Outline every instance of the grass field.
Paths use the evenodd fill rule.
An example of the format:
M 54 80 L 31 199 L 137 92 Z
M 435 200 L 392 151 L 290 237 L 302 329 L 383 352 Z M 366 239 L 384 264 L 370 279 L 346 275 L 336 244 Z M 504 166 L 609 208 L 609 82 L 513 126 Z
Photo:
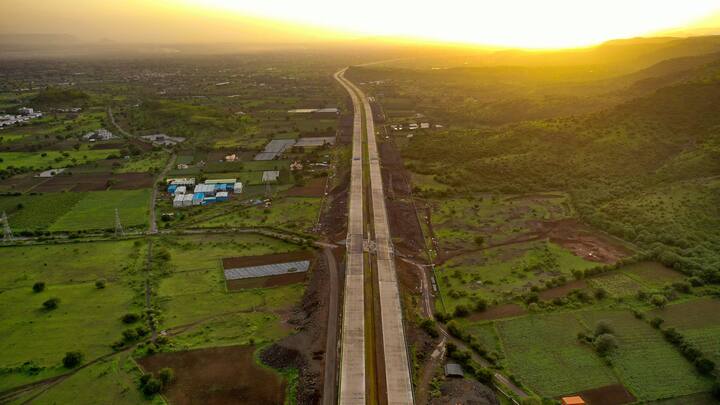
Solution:
M 138 247 L 134 240 L 121 241 L 28 246 L 0 247 L 0 252 L 3 270 L 0 274 L 0 286 L 4 289 L 12 289 L 19 288 L 29 291 L 33 283 L 37 281 L 45 281 L 50 288 L 54 284 L 88 282 L 103 278 L 110 280 L 116 279 L 124 268 L 131 267 L 137 256 Z M 110 256 L 114 260 L 107 260 Z
M 679 351 L 664 339 L 661 333 L 642 320 L 638 320 L 628 311 L 587 311 L 580 314 L 581 318 L 592 328 L 598 320 L 605 320 L 611 325 L 618 340 L 618 347 L 610 356 L 613 369 L 628 390 L 641 400 L 653 400 L 673 397 L 706 391 L 710 389 L 712 382 L 698 374 L 692 364 L 681 355 Z
M 543 242 L 530 242 L 489 249 L 480 252 L 459 256 L 450 260 L 437 269 L 438 281 L 446 309 L 451 312 L 457 305 L 463 304 L 471 307 L 476 297 L 490 299 L 507 297 L 513 293 L 528 290 L 528 284 L 539 285 L 543 280 L 560 275 L 570 278 L 573 269 L 583 269 L 597 265 L 576 256 L 556 244 Z
M 169 266 L 172 274 L 161 279 L 156 299 L 164 312 L 165 326 L 170 327 L 182 325 L 211 316 L 234 314 L 227 322 L 218 322 L 209 335 L 215 336 L 220 340 L 235 336 L 234 343 L 242 343 L 253 335 L 236 330 L 236 323 L 249 322 L 258 327 L 254 330 L 262 330 L 262 335 L 253 338 L 266 339 L 278 336 L 277 329 L 268 328 L 269 323 L 276 322 L 276 318 L 269 319 L 255 316 L 259 313 L 274 317 L 273 310 L 290 306 L 299 301 L 305 287 L 301 284 L 297 284 L 274 288 L 246 290 L 232 293 L 226 292 L 224 277 L 221 267 L 221 259 L 227 257 L 259 255 L 297 250 L 297 246 L 258 235 L 243 234 L 234 236 L 165 237 L 158 248 L 166 249 L 172 257 Z
M 112 155 L 116 155 L 119 151 L 115 149 L 105 149 L 101 150 L 95 150 L 65 151 L 61 152 L 57 151 L 33 152 L 0 152 L 0 170 L 6 169 L 11 166 L 18 168 L 27 168 L 31 170 L 53 168 L 59 168 L 78 165 L 98 160 L 105 159 Z
M 100 362 L 80 371 L 61 383 L 52 387 L 32 402 L 38 404 L 96 404 L 100 403 L 121 405 L 142 404 L 165 404 L 159 396 L 149 401 L 137 388 L 137 380 L 141 372 L 128 354 L 124 353 Z
M 649 315 L 653 317 L 659 317 L 665 321 L 663 326 L 676 328 L 691 344 L 700 350 L 716 363 L 720 363 L 720 300 L 711 298 L 701 298 L 667 306 L 663 309 L 652 311 Z
M 161 152 L 154 152 L 152 153 L 143 155 L 128 161 L 115 171 L 117 173 L 146 172 L 156 172 L 164 168 L 168 158 L 168 154 Z
M 539 394 L 546 397 L 552 397 L 617 383 L 617 379 L 612 372 L 589 347 L 578 342 L 576 333 L 585 330 L 573 313 L 559 313 L 550 315 L 531 316 L 496 322 L 497 331 L 505 351 L 506 365 L 513 374 Z
M 0 295 L 0 334 L 4 337 L 0 341 L 0 369 L 5 370 L 0 381 L 0 390 L 64 372 L 60 362 L 66 351 L 80 350 L 88 361 L 112 351 L 110 345 L 119 338 L 125 326 L 119 319 L 124 314 L 138 309 L 134 304 L 136 294 L 129 284 L 133 277 L 132 270 L 137 263 L 137 248 L 132 240 L 114 242 L 80 243 L 61 245 L 14 247 L 3 247 L 0 251 L 3 257 L 2 287 L 6 289 Z M 42 309 L 42 302 L 53 297 L 61 299 L 58 308 L 50 311 Z M 36 374 L 21 370 L 9 371 L 27 362 L 31 362 L 39 367 L 40 372 Z M 31 287 L 35 281 L 43 281 L 47 284 L 44 292 L 34 293 Z M 97 289 L 94 282 L 100 278 L 106 278 L 106 289 Z
M 236 227 L 269 227 L 285 229 L 300 232 L 307 231 L 315 225 L 319 212 L 321 199 L 310 197 L 286 197 L 274 201 L 271 207 L 258 206 L 213 218 L 198 225 L 205 227 L 221 227 L 225 226 Z
M 60 217 L 48 228 L 52 231 L 73 231 L 89 229 L 113 229 L 115 224 L 115 211 L 117 207 L 122 225 L 126 228 L 146 225 L 148 220 L 148 212 L 151 193 L 150 189 L 141 189 L 137 190 L 114 190 L 85 193 L 82 199 L 75 204 L 72 209 Z

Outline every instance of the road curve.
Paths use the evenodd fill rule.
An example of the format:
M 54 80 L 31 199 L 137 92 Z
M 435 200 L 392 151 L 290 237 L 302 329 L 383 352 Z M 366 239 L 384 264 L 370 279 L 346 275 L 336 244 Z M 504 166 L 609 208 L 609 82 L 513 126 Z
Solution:
M 362 127 L 360 103 L 357 96 L 343 76 L 345 69 L 335 73 L 335 78 L 348 92 L 352 99 L 354 110 L 354 116 L 348 222 L 348 231 L 346 241 L 346 263 L 341 342 L 339 396 L 339 403 L 351 405 L 365 405 L 366 400 L 364 295 L 364 284 L 363 231 L 364 222 L 363 207 L 362 138 Z

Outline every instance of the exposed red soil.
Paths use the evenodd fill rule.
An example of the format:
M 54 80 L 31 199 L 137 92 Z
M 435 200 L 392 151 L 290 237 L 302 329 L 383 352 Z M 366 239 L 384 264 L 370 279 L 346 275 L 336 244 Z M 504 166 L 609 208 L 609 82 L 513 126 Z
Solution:
M 568 295 L 571 291 L 583 289 L 587 287 L 587 282 L 584 280 L 573 280 L 563 285 L 556 287 L 552 288 L 539 292 L 539 298 L 543 300 L 550 300 L 556 298 L 564 297 Z
M 383 184 L 386 191 L 386 204 L 390 229 L 394 240 L 395 248 L 406 255 L 413 256 L 420 254 L 424 251 L 425 243 L 421 226 L 419 222 L 413 201 L 409 175 L 403 164 L 402 157 L 394 144 L 390 142 L 380 142 L 379 150 L 383 164 L 381 168 L 383 179 Z
M 299 197 L 319 197 L 324 195 L 325 187 L 326 177 L 321 178 L 315 178 L 311 180 L 305 185 L 301 187 L 294 187 L 289 190 L 285 193 L 286 196 Z
M 621 384 L 611 385 L 583 391 L 575 395 L 579 395 L 590 405 L 620 405 L 635 402 L 635 397 Z
M 88 191 L 102 191 L 107 189 L 128 190 L 153 187 L 154 179 L 151 173 L 123 173 L 119 174 L 99 173 L 77 173 L 70 175 L 61 174 L 52 178 L 35 188 L 34 191 L 42 192 L 73 191 L 79 192 Z
M 43 178 L 36 178 L 29 174 L 24 174 L 22 175 L 14 176 L 10 178 L 0 181 L 0 189 L 4 192 L 24 192 L 32 188 L 37 185 L 43 183 L 49 179 Z
M 628 256 L 633 253 L 620 242 L 595 230 L 581 223 L 575 219 L 563 219 L 556 221 L 531 221 L 529 224 L 533 230 L 547 237 L 554 243 L 556 243 L 573 252 L 574 254 L 587 260 L 604 263 L 615 263 L 620 259 Z
M 327 281 L 329 277 L 327 265 L 321 254 L 312 268 L 309 281 L 300 305 L 291 312 L 288 323 L 296 328 L 297 332 L 268 347 L 260 356 L 264 363 L 275 368 L 296 367 L 299 371 L 299 376 L 297 398 L 297 404 L 316 404 L 320 402 L 324 371 L 325 345 L 327 336 L 328 304 Z
M 175 372 L 176 379 L 169 387 L 165 395 L 173 405 L 195 404 L 223 405 L 228 404 L 283 404 L 287 385 L 277 374 L 256 364 L 253 356 L 254 348 L 246 346 L 232 346 L 171 353 L 162 353 L 139 359 L 138 362 L 144 370 L 155 373 L 165 367 L 171 367 Z
M 491 307 L 481 312 L 475 312 L 469 316 L 469 319 L 473 321 L 479 321 L 492 320 L 511 317 L 520 316 L 526 314 L 527 312 L 523 306 L 513 303 Z
M 325 208 L 319 223 L 319 231 L 327 236 L 330 241 L 339 241 L 345 239 L 347 230 L 348 198 L 350 175 L 348 171 L 342 175 L 339 175 L 340 182 L 332 188 L 326 200 Z
M 314 252 L 310 251 L 297 251 L 299 252 L 294 252 L 255 256 L 235 257 L 222 259 L 223 267 L 225 269 L 237 268 L 271 264 L 282 263 L 305 260 L 312 260 L 314 257 Z
M 463 379 L 451 378 L 446 378 L 443 382 L 440 389 L 441 396 L 437 398 L 433 398 L 429 403 L 433 405 L 454 405 L 458 404 L 477 405 L 494 405 L 499 403 L 494 393 L 491 389 L 477 381 L 467 378 Z
M 274 287 L 304 282 L 307 276 L 307 272 L 303 272 L 299 273 L 295 273 L 264 277 L 260 277 L 236 280 L 227 280 L 227 288 L 231 291 L 236 291 L 245 289 Z

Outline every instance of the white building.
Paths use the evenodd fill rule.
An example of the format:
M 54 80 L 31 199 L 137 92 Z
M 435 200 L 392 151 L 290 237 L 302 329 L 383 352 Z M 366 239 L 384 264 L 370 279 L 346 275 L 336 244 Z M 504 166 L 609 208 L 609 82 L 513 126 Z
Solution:
M 234 185 L 233 192 L 237 194 L 238 194 L 242 193 L 243 189 L 243 184 L 240 182 L 236 182 Z

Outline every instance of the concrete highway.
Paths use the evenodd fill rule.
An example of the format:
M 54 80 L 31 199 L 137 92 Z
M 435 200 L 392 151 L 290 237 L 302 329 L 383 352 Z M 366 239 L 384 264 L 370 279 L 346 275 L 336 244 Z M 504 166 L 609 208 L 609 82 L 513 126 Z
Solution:
M 350 290 L 350 282 L 346 281 L 344 313 L 357 316 L 361 319 L 343 319 L 343 354 L 341 359 L 340 404 L 365 403 L 364 392 L 362 398 L 353 390 L 365 382 L 364 367 L 357 381 L 345 381 L 353 376 L 344 373 L 346 368 L 353 367 L 357 368 L 360 364 L 345 355 L 347 332 L 354 333 L 362 322 L 362 295 L 362 239 L 363 219 L 362 206 L 364 188 L 362 182 L 362 108 L 365 114 L 365 126 L 367 137 L 370 196 L 372 217 L 367 219 L 373 232 L 372 239 L 374 243 L 378 285 L 376 286 L 379 298 L 379 315 L 381 331 L 385 382 L 381 395 L 386 394 L 387 398 L 379 398 L 381 403 L 396 404 L 410 404 L 414 402 L 407 348 L 405 337 L 400 296 L 395 267 L 395 260 L 385 204 L 385 198 L 373 117 L 369 101 L 363 92 L 352 83 L 343 77 L 345 70 L 341 70 L 334 76 L 351 95 L 354 111 L 353 152 L 351 174 L 350 209 L 348 231 L 348 278 L 355 274 L 356 269 L 360 271 L 359 282 L 360 290 Z M 353 333 L 348 344 L 355 344 L 360 342 Z M 359 259 L 351 259 L 355 252 L 360 252 L 360 266 L 356 268 Z M 359 296 L 351 299 L 349 294 L 356 294 Z M 360 305 L 349 309 L 346 305 Z M 347 388 L 348 395 L 343 394 Z
M 347 250 L 341 340 L 341 355 L 339 400 L 340 404 L 351 404 L 364 405 L 366 401 L 365 349 L 364 290 L 364 256 L 363 247 L 364 235 L 363 192 L 362 143 L 362 116 L 358 97 L 342 76 L 345 70 L 335 73 L 335 78 L 350 94 L 353 102 L 354 110 L 354 122 L 353 129 L 351 173 L 349 197 L 348 230 L 346 241 Z

